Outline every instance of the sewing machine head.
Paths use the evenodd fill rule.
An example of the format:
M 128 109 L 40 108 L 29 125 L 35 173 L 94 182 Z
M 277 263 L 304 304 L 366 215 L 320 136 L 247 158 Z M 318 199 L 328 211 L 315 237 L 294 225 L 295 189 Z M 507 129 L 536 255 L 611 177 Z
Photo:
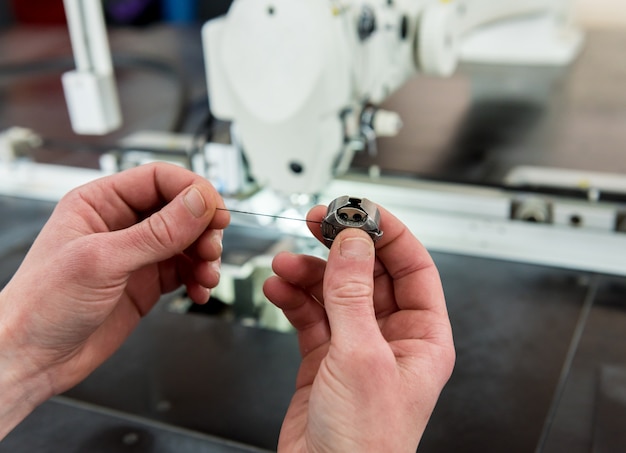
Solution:
M 376 137 L 396 135 L 402 124 L 398 114 L 381 110 L 376 106 L 416 73 L 448 76 L 454 71 L 459 55 L 461 38 L 482 24 L 517 16 L 547 12 L 555 17 L 569 3 L 558 0 L 534 0 L 521 3 L 505 3 L 495 0 L 463 0 L 447 2 L 431 0 L 348 0 L 341 2 L 322 0 L 235 0 L 226 16 L 207 22 L 203 31 L 210 103 L 213 113 L 219 118 L 233 121 L 234 142 L 244 152 L 252 175 L 258 184 L 285 194 L 301 193 L 314 194 L 322 192 L 334 176 L 346 171 L 355 151 L 366 149 L 376 153 Z

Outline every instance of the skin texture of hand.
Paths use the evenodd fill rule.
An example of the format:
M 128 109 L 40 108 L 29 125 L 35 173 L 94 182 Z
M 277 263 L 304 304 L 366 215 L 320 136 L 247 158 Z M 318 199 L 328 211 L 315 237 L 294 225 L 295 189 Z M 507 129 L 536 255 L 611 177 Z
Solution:
M 452 334 L 438 271 L 427 251 L 402 223 L 380 207 L 383 236 L 375 245 L 365 233 L 356 229 L 343 230 L 332 245 L 327 262 L 314 257 L 284 253 L 276 257 L 273 265 L 276 276 L 267 280 L 264 289 L 267 297 L 283 311 L 297 330 L 302 358 L 294 395 L 282 427 L 278 450 L 288 452 L 415 452 L 440 393 L 451 374 L 455 359 Z M 308 220 L 320 221 L 325 213 L 325 207 L 316 207 L 309 213 Z M 321 240 L 320 227 L 310 222 L 312 233 Z
M 185 285 L 191 298 L 198 303 L 207 302 L 210 288 L 218 284 L 222 231 L 229 223 L 229 213 L 215 209 L 224 206 L 221 198 L 209 183 L 198 175 L 173 165 L 151 164 L 104 178 L 74 190 L 60 201 L 17 272 L 0 294 L 0 394 L 0 439 L 37 405 L 53 395 L 63 392 L 81 381 L 117 349 L 163 294 Z

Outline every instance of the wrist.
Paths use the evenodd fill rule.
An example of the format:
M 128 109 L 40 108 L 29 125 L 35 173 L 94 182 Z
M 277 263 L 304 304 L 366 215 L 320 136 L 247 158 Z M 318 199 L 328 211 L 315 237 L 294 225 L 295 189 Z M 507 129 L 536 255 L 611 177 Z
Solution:
M 51 396 L 50 391 L 51 387 L 46 381 L 46 374 L 42 373 L 31 363 L 25 350 L 25 346 L 21 346 L 20 335 L 15 327 L 19 325 L 12 320 L 10 315 L 14 312 L 9 308 L 12 303 L 3 289 L 0 293 L 0 440 L 5 437 L 8 433 L 39 405 Z

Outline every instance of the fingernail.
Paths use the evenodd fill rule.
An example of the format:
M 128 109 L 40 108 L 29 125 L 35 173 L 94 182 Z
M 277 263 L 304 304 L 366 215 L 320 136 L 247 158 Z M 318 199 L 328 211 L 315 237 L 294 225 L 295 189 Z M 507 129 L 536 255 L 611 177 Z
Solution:
M 374 253 L 374 249 L 373 242 L 368 239 L 357 237 L 353 238 L 348 238 L 342 241 L 340 245 L 340 252 L 343 257 L 354 259 L 369 259 Z
M 206 211 L 206 204 L 200 192 L 196 187 L 192 187 L 184 196 L 184 202 L 186 206 L 193 216 L 197 218 L 202 217 Z

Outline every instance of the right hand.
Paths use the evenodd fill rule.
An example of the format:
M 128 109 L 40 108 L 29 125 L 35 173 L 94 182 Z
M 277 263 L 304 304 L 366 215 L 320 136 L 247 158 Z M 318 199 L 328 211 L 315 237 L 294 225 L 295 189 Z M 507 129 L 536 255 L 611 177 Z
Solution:
M 455 356 L 452 334 L 439 274 L 428 252 L 401 222 L 380 207 L 383 235 L 375 245 L 363 230 L 351 229 L 342 231 L 332 245 L 327 263 L 315 257 L 283 253 L 276 257 L 273 266 L 276 276 L 268 279 L 264 287 L 267 297 L 284 312 L 297 331 L 303 359 L 296 383 L 296 390 L 283 425 L 279 442 L 279 452 L 415 452 L 440 393 L 452 372 Z M 326 208 L 316 207 L 309 214 L 308 219 L 316 222 L 322 219 Z M 321 241 L 321 233 L 316 223 L 311 232 Z

